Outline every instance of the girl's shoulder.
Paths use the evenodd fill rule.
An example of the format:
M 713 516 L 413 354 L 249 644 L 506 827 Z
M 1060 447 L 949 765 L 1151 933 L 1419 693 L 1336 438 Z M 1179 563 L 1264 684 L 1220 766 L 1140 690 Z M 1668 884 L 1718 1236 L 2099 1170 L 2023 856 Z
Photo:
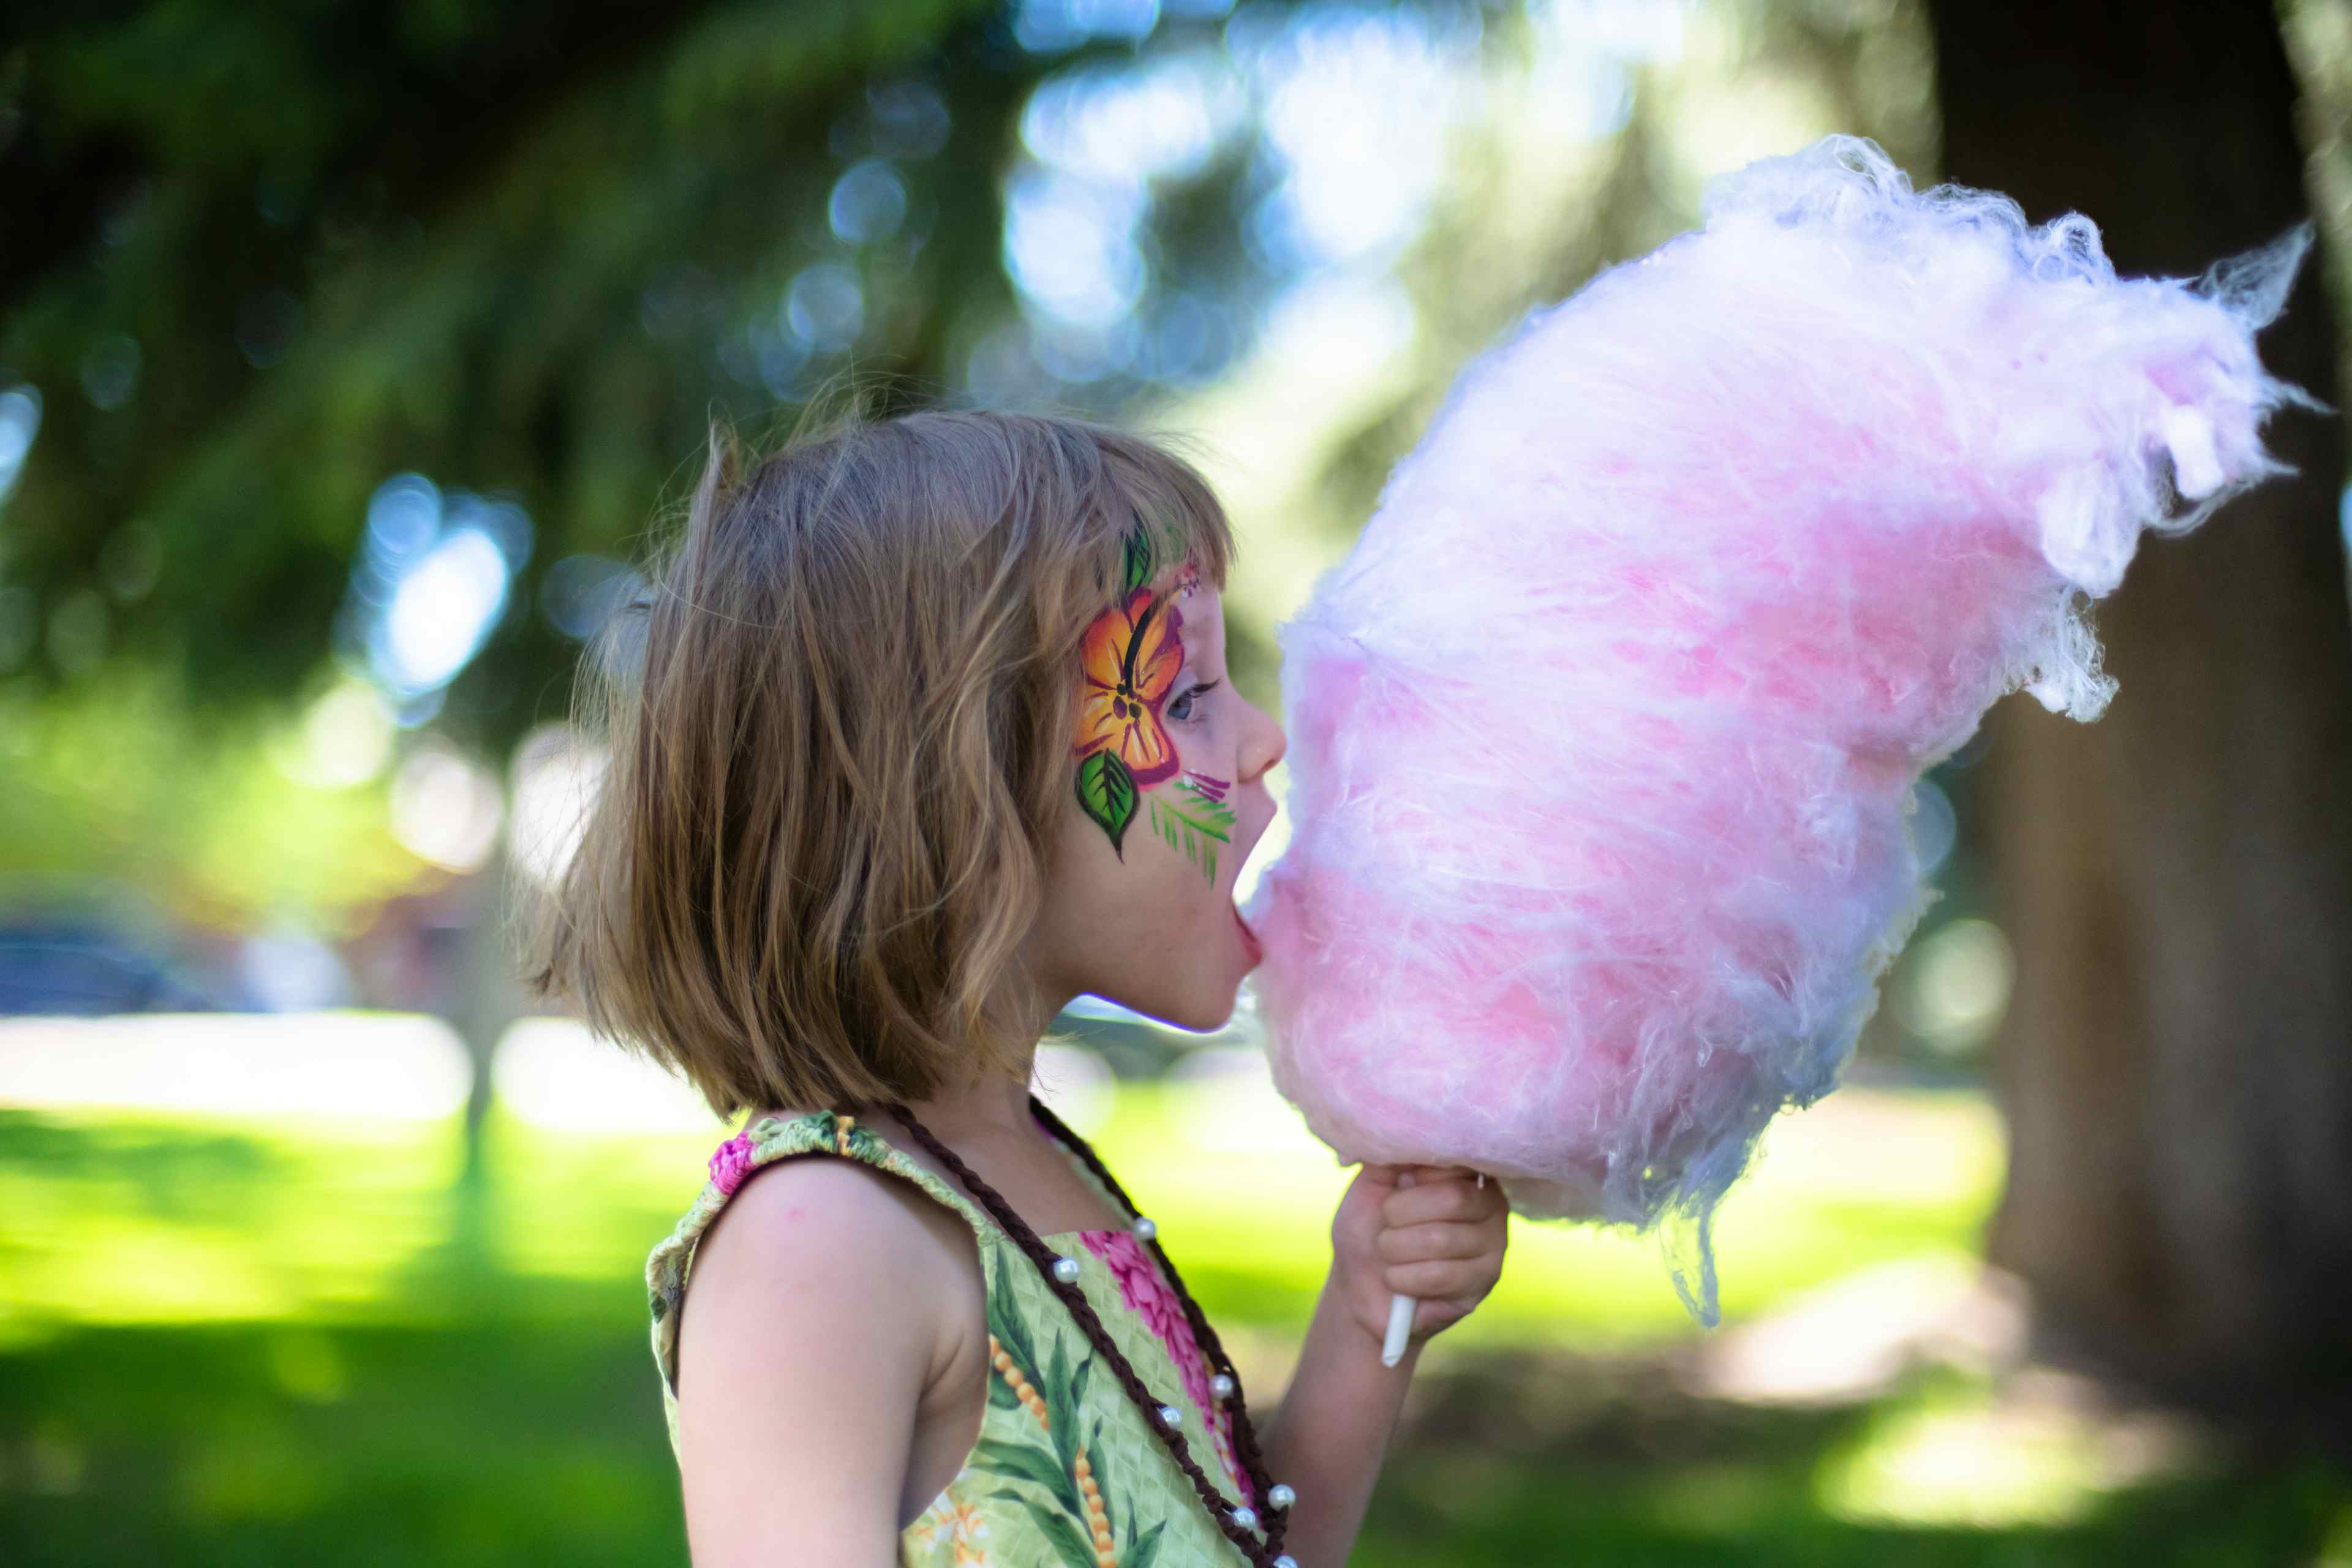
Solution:
M 656 1329 L 675 1315 L 701 1243 L 754 1174 L 772 1166 L 795 1162 L 807 1168 L 805 1173 L 772 1179 L 790 1186 L 824 1190 L 829 1202 L 846 1201 L 858 1206 L 903 1205 L 908 1194 L 903 1185 L 853 1177 L 844 1163 L 886 1173 L 913 1185 L 936 1205 L 951 1211 L 985 1244 L 994 1234 L 994 1225 L 971 1200 L 931 1171 L 911 1160 L 850 1112 L 820 1108 L 764 1112 L 752 1118 L 740 1131 L 719 1144 L 709 1159 L 706 1183 L 671 1232 L 648 1256 L 646 1279 Z M 820 1154 L 834 1157 L 824 1162 L 800 1158 Z M 778 1191 L 769 1182 L 762 1182 L 762 1192 Z
M 709 1157 L 706 1182 L 671 1233 L 654 1247 L 646 1263 L 653 1350 L 673 1446 L 677 1442 L 677 1400 L 681 1380 L 680 1331 L 688 1283 L 713 1274 L 719 1290 L 771 1289 L 776 1279 L 802 1273 L 822 1274 L 837 1288 L 824 1293 L 834 1305 L 916 1298 L 937 1306 L 941 1321 L 923 1330 L 946 1334 L 952 1293 L 938 1289 L 940 1280 L 962 1273 L 980 1295 L 992 1274 L 993 1226 L 970 1201 L 845 1111 L 820 1109 L 761 1113 Z M 722 1333 L 718 1341 L 697 1346 L 697 1361 L 719 1367 L 742 1358 Z
M 982 1217 L 969 1199 L 924 1166 L 908 1158 L 878 1131 L 863 1124 L 856 1114 L 830 1108 L 771 1110 L 754 1116 L 740 1133 L 719 1144 L 709 1161 L 709 1183 L 704 1196 L 729 1197 L 755 1169 L 799 1154 L 822 1152 L 858 1162 L 911 1180 L 931 1196 L 970 1218 Z

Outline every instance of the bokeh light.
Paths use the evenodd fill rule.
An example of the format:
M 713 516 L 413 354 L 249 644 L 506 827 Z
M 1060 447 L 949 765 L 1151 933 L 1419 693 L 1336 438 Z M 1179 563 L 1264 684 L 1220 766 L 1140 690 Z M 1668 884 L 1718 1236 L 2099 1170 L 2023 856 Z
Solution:
M 372 496 L 350 589 L 339 618 L 339 638 L 391 699 L 402 724 L 420 724 L 438 710 L 442 690 L 473 660 L 509 606 L 512 580 L 530 556 L 533 530 L 526 512 L 511 501 L 488 500 L 463 491 L 444 492 L 426 477 L 410 471 L 383 480 Z
M 348 789 L 380 776 L 391 756 L 395 730 L 390 706 L 378 689 L 356 679 L 338 680 L 312 700 L 297 728 L 278 745 L 279 766 L 295 780 L 319 789 Z
M 42 401 L 38 389 L 26 383 L 0 391 L 0 503 L 4 503 L 16 484 L 32 447 L 41 423 Z
M 517 747 L 511 769 L 509 847 L 516 865 L 536 884 L 551 886 L 572 859 L 602 784 L 607 758 L 568 724 L 557 723 L 533 730 Z
M 2015 965 L 2009 941 L 1996 925 L 1979 918 L 1950 921 L 1920 938 L 1900 969 L 1893 1000 L 1902 1024 L 1937 1052 L 1957 1057 L 1980 1047 L 1990 1039 L 2008 1006 Z
M 389 821 L 394 837 L 420 859 L 453 871 L 473 871 L 484 864 L 496 842 L 504 817 L 504 800 L 499 779 L 490 770 L 436 739 L 417 746 L 394 772 L 388 799 Z

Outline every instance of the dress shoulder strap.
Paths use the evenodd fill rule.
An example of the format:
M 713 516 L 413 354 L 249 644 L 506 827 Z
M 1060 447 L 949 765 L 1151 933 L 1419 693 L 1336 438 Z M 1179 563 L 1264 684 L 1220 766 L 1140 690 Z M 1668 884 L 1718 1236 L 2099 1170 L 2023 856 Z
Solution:
M 665 1404 L 670 1410 L 674 1443 L 677 1320 L 697 1244 L 751 1172 L 780 1160 L 815 1152 L 858 1160 L 910 1181 L 934 1199 L 958 1213 L 976 1231 L 985 1271 L 993 1278 L 995 1246 L 1008 1238 L 982 1209 L 932 1172 L 912 1161 L 851 1114 L 822 1109 L 792 1117 L 761 1116 L 718 1148 L 709 1160 L 709 1179 L 668 1237 L 653 1248 L 646 1266 L 654 1355 L 660 1373 Z

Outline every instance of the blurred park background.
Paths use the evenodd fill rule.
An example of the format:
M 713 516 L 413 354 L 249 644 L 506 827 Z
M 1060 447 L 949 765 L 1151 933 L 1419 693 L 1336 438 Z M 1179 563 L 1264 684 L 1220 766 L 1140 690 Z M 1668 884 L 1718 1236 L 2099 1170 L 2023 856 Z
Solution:
M 1227 600 L 1237 683 L 1273 706 L 1272 629 L 1349 542 L 1459 365 L 1524 310 L 1695 224 L 1707 177 L 1838 131 L 1874 136 L 1922 186 L 1946 177 L 2094 218 L 2119 270 L 2184 277 L 2314 215 L 2322 247 L 2264 348 L 2273 370 L 2337 403 L 2352 211 L 2352 0 L 1962 5 L 1958 0 L 998 0 L 313 5 L 19 6 L 0 28 L 0 1552 L 8 1564 L 683 1564 L 686 1548 L 647 1339 L 642 1268 L 730 1129 L 642 1062 L 528 1007 L 507 970 L 501 918 L 555 863 L 599 759 L 566 725 L 573 670 L 691 482 L 708 414 L 781 434 L 820 385 L 855 374 L 876 405 L 1058 406 L 1188 435 L 1233 511 L 1244 549 Z M 2352 661 L 2341 420 L 2294 415 L 2271 433 L 2302 474 L 2237 502 L 2188 541 L 2153 541 L 2096 618 L 2121 694 L 2090 728 L 2013 698 L 1923 787 L 1916 831 L 1940 888 L 1838 1095 L 1780 1123 L 1718 1224 L 1727 1327 L 1696 1331 L 1649 1240 L 1522 1225 L 1496 1298 L 1427 1354 L 1357 1563 L 2352 1564 Z M 1072 1012 L 1040 1078 L 1150 1210 L 1265 1402 L 1311 1308 L 1339 1172 L 1270 1089 L 1246 1012 L 1214 1037 L 1179 1036 L 1104 1005 Z

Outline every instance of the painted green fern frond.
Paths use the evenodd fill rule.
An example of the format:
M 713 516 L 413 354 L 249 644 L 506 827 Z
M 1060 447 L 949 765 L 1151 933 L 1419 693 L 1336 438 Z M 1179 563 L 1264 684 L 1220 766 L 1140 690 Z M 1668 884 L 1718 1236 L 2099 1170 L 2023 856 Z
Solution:
M 1213 882 L 1216 873 L 1218 845 L 1231 842 L 1229 830 L 1235 821 L 1233 811 L 1182 780 L 1175 787 L 1188 798 L 1182 803 L 1171 802 L 1156 795 L 1147 795 L 1152 827 L 1172 847 L 1183 854 Z

